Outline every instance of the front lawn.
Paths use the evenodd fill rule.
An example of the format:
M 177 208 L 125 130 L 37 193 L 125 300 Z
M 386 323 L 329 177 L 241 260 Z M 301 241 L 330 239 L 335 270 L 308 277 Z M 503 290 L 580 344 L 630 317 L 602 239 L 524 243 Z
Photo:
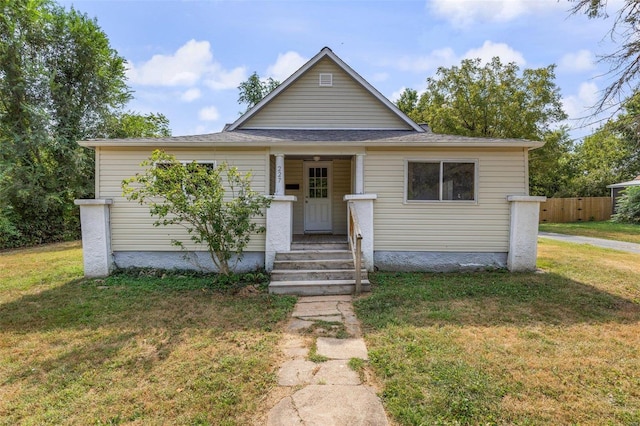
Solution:
M 545 273 L 512 274 L 504 272 L 456 274 L 412 274 L 378 273 L 371 276 L 374 286 L 373 295 L 358 300 L 355 310 L 364 324 L 372 369 L 380 381 L 385 407 L 397 422 L 404 425 L 458 424 L 591 425 L 640 424 L 640 256 L 592 247 L 544 240 L 539 245 L 539 266 Z
M 582 236 L 599 238 L 629 242 L 634 243 L 640 243 L 640 225 L 626 224 L 606 221 L 600 222 L 587 222 L 565 223 L 542 223 L 538 225 L 540 231 Z
M 129 274 L 121 274 L 105 279 L 83 280 L 80 244 L 64 244 L 0 253 L 0 424 L 88 424 L 95 425 L 136 424 L 249 424 L 260 410 L 264 395 L 276 385 L 274 372 L 278 364 L 279 325 L 289 314 L 296 300 L 290 297 L 273 297 L 263 293 L 243 292 L 233 295 L 213 287 L 211 277 L 168 274 L 161 277 Z

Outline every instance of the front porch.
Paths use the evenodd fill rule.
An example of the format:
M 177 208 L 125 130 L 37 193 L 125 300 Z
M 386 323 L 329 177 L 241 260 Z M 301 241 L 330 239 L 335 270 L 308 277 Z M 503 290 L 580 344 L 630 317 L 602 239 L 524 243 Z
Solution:
M 338 235 L 330 234 L 294 234 L 292 238 L 292 245 L 296 244 L 301 245 L 310 245 L 308 246 L 319 245 L 348 244 L 348 238 L 347 234 L 336 234 Z
M 370 285 L 366 269 L 360 268 L 360 283 L 356 284 L 356 268 L 353 253 L 349 246 L 346 235 L 295 235 L 290 250 L 277 252 L 275 258 L 268 292 L 278 294 L 291 294 L 308 296 L 323 295 L 336 295 L 353 294 L 359 291 L 370 291 Z
M 358 190 L 363 198 L 363 154 L 329 154 L 317 155 L 299 153 L 290 155 L 278 154 L 271 156 L 271 172 L 272 204 L 267 213 L 267 227 L 265 261 L 266 270 L 272 271 L 271 292 L 283 294 L 350 294 L 363 289 L 368 290 L 366 271 L 373 267 L 373 223 L 372 196 L 362 200 L 355 200 Z M 348 238 L 358 228 L 358 237 L 364 239 L 365 234 L 369 243 L 362 246 L 362 256 L 356 254 L 355 238 Z M 356 218 L 363 214 L 367 220 L 366 232 L 361 232 Z M 368 212 L 357 213 L 362 204 L 370 204 Z M 363 270 L 357 275 L 356 270 Z

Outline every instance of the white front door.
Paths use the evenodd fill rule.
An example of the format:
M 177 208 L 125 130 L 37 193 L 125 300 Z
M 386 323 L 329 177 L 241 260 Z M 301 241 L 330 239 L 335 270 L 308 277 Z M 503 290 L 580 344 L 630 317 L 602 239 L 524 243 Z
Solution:
M 331 203 L 332 177 L 331 162 L 304 161 L 304 189 L 305 193 L 304 220 L 304 226 L 305 232 L 332 232 Z

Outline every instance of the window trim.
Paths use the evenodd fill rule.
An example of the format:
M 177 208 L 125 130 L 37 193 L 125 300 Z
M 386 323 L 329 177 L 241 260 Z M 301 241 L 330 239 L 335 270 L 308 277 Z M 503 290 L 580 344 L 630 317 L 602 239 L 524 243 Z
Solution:
M 214 168 L 217 167 L 217 160 L 201 160 L 194 159 L 190 160 L 175 160 L 178 162 L 183 166 L 190 164 L 195 161 L 198 164 L 212 164 Z M 158 164 L 171 164 L 170 162 L 164 161 L 154 162 L 154 167 Z
M 404 158 L 404 185 L 403 204 L 447 204 L 449 203 L 459 205 L 459 204 L 474 205 L 478 204 L 479 170 L 479 162 L 477 158 Z M 442 195 L 443 187 L 442 183 L 443 165 L 445 163 L 465 163 L 474 164 L 474 200 L 443 200 Z M 439 185 L 439 200 L 416 200 L 408 199 L 408 183 L 409 163 L 439 163 L 440 169 L 439 174 L 440 178 Z
M 217 166 L 217 160 L 201 160 L 194 159 L 190 160 L 175 160 L 180 163 L 182 167 L 185 167 L 195 161 L 198 164 L 211 164 L 214 170 Z M 153 163 L 153 167 L 155 168 L 159 165 L 166 164 L 172 164 L 171 162 L 167 161 L 158 161 Z M 191 196 L 187 194 L 186 194 L 185 189 L 183 186 L 183 191 L 185 195 Z

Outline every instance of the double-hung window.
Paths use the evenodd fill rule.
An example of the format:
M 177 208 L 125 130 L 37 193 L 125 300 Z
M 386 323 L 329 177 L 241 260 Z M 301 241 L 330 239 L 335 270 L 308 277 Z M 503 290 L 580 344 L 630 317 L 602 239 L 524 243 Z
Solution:
M 461 201 L 472 202 L 476 201 L 476 191 L 477 161 L 451 160 L 408 160 L 405 167 L 406 177 L 405 200 L 409 202 L 420 201 L 449 201 L 456 202 Z
M 198 167 L 203 167 L 209 171 L 214 170 L 218 163 L 214 160 L 193 160 L 195 161 L 187 160 L 178 161 L 182 167 L 186 168 L 191 173 L 195 172 L 191 165 L 195 162 Z M 155 167 L 160 168 L 167 169 L 172 166 L 173 163 L 159 162 L 155 163 Z M 182 189 L 185 194 L 190 195 L 190 190 L 183 185 Z M 168 180 L 165 184 L 171 184 Z

